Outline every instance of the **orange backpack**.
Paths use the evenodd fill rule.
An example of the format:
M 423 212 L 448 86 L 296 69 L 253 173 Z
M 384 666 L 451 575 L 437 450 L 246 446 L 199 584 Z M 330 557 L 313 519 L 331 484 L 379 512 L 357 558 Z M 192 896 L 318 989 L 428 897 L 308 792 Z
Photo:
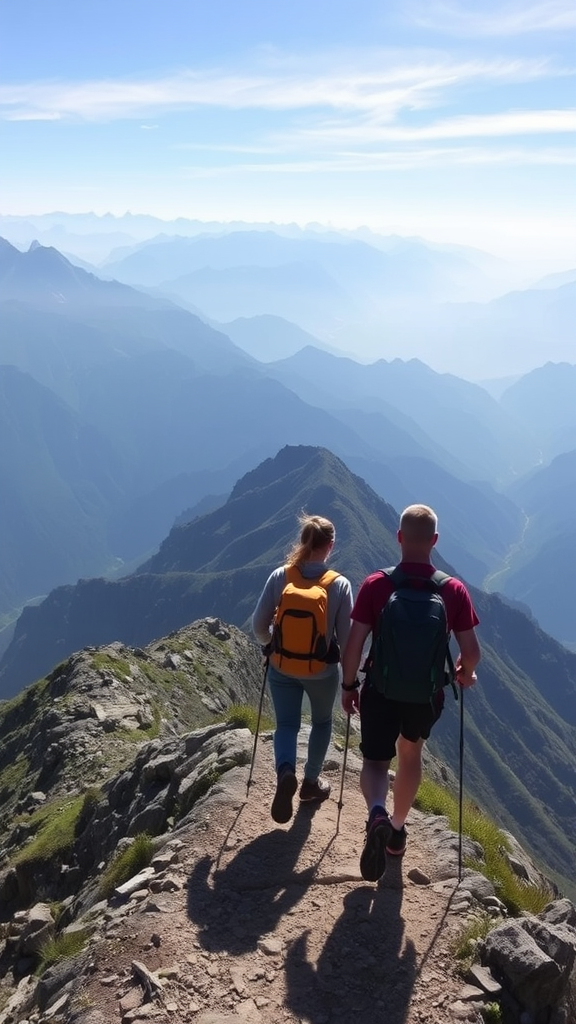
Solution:
M 335 641 L 331 643 L 327 635 L 328 629 L 328 586 L 341 574 L 329 569 L 320 578 L 306 579 L 296 566 L 285 566 L 286 582 L 275 613 L 272 632 L 270 662 L 273 666 L 288 675 L 301 676 L 313 675 L 323 670 L 327 664 L 339 662 L 339 650 Z

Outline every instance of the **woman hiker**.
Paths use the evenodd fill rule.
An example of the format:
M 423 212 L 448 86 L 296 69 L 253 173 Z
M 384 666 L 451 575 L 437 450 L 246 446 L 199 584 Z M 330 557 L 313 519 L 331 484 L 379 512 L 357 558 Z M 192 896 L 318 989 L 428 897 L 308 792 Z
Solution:
M 287 823 L 293 814 L 292 801 L 298 787 L 296 772 L 297 739 L 301 724 L 301 710 L 304 693 L 309 697 L 312 722 L 303 779 L 299 794 L 300 801 L 321 803 L 330 796 L 330 786 L 320 775 L 332 733 L 332 714 L 340 677 L 340 652 L 348 637 L 352 604 L 352 589 L 349 580 L 336 572 L 327 571 L 327 562 L 335 544 L 335 528 L 331 521 L 321 516 L 302 514 L 299 518 L 300 532 L 283 565 L 274 570 L 267 580 L 252 617 L 252 630 L 270 658 L 267 675 L 275 714 L 274 749 L 277 783 L 271 810 L 272 819 L 278 823 Z

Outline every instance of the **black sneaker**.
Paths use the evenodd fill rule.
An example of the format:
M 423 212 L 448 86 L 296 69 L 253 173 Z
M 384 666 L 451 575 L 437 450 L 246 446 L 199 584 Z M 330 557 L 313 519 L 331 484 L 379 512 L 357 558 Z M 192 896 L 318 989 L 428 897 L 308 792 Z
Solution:
M 329 798 L 331 790 L 330 784 L 325 780 L 320 777 L 314 781 L 305 778 L 302 783 L 300 789 L 299 798 L 301 802 L 322 802 Z
M 274 821 L 282 824 L 287 823 L 291 819 L 293 811 L 292 804 L 292 800 L 297 788 L 297 779 L 294 771 L 290 765 L 285 765 L 279 770 L 276 791 L 271 807 L 271 815 Z
M 396 856 L 401 856 L 406 852 L 407 832 L 405 826 L 398 830 L 391 827 L 391 835 L 386 846 L 386 852 L 391 855 Z
M 366 826 L 367 836 L 360 860 L 360 869 L 363 880 L 376 882 L 384 875 L 386 867 L 386 849 L 393 831 L 389 818 L 385 811 L 377 809 L 371 815 Z

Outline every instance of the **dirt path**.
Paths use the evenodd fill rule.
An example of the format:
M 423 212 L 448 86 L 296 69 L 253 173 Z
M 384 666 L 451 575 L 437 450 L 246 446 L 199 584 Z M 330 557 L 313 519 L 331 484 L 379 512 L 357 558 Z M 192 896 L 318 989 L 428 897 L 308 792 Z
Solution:
M 261 741 L 249 801 L 245 802 L 247 768 L 227 774 L 198 811 L 198 823 L 173 842 L 179 858 L 169 869 L 165 892 L 137 894 L 111 918 L 108 935 L 95 955 L 95 970 L 84 993 L 85 1002 L 100 1010 L 104 1024 L 119 1020 L 169 1019 L 180 1024 L 238 1024 L 239 1019 L 255 1024 L 333 1024 L 444 1024 L 457 1019 L 480 1020 L 470 1006 L 465 1016 L 458 1000 L 465 985 L 455 973 L 448 943 L 463 920 L 451 910 L 451 896 L 407 879 L 412 868 L 430 873 L 430 853 L 416 812 L 409 823 L 409 846 L 404 859 L 390 861 L 385 877 L 378 885 L 363 882 L 357 868 L 363 841 L 365 814 L 358 788 L 359 759 L 350 755 L 339 832 L 336 836 L 339 766 L 335 758 L 325 775 L 332 784 L 332 797 L 315 811 L 300 805 L 287 826 L 276 826 L 268 814 L 274 785 L 270 741 Z M 138 1009 L 143 990 L 133 976 L 133 960 L 165 978 L 161 996 Z

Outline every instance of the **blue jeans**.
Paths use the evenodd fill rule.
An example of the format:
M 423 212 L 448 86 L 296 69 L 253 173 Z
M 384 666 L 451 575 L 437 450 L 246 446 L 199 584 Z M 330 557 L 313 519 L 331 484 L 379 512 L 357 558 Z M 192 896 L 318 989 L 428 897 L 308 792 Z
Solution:
M 274 751 L 276 770 L 285 763 L 296 766 L 297 738 L 300 729 L 303 695 L 307 694 L 310 702 L 312 726 L 309 738 L 307 759 L 304 770 L 304 777 L 314 782 L 319 776 L 330 741 L 332 730 L 332 712 L 339 682 L 339 665 L 330 666 L 320 676 L 292 677 L 281 673 L 269 664 L 267 677 L 274 707 L 276 722 L 274 737 Z

